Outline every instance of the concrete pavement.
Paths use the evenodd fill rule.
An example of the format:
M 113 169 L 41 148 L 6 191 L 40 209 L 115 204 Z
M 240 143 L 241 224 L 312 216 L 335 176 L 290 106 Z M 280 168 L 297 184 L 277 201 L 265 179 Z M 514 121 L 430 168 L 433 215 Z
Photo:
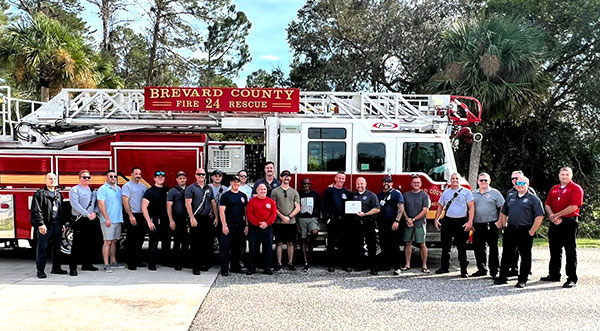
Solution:
M 195 277 L 189 268 L 179 271 L 159 266 L 157 271 L 151 272 L 145 268 L 139 268 L 136 272 L 125 269 L 116 269 L 113 273 L 81 271 L 77 277 L 50 274 L 51 262 L 46 266 L 48 279 L 37 279 L 35 272 L 35 264 L 33 260 L 6 256 L 0 253 L 0 324 L 3 330 L 89 330 L 108 329 L 131 330 L 188 330 L 198 310 L 216 277 L 218 268 L 214 268 Z

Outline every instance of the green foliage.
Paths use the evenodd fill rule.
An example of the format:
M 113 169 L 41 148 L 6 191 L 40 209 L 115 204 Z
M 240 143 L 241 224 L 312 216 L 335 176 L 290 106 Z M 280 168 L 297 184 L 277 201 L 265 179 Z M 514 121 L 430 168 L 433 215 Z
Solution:
M 247 76 L 246 83 L 246 87 L 284 87 L 289 86 L 289 82 L 286 80 L 284 72 L 279 68 L 275 68 L 270 72 L 265 71 L 267 70 L 261 69 L 253 72 Z

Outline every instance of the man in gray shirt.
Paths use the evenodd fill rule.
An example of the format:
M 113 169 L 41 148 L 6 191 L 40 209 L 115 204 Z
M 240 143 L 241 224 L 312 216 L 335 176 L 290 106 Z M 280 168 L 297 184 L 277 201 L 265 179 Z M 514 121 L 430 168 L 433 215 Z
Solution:
M 478 178 L 479 189 L 472 192 L 475 204 L 473 242 L 474 250 L 478 271 L 472 274 L 473 277 L 486 276 L 488 271 L 486 257 L 486 242 L 489 247 L 489 269 L 492 279 L 495 279 L 499 269 L 498 248 L 498 244 L 499 230 L 495 224 L 498 220 L 500 214 L 499 212 L 505 201 L 501 193 L 490 186 L 491 180 L 490 175 L 486 173 L 481 173 Z
M 122 187 L 122 194 L 123 206 L 128 216 L 126 221 L 127 233 L 126 245 L 127 255 L 127 266 L 129 270 L 135 270 L 139 267 L 146 267 L 146 264 L 141 262 L 141 251 L 147 229 L 147 225 L 142 212 L 142 200 L 147 187 L 141 181 L 141 169 L 138 167 L 133 167 L 131 175 L 131 180 Z
M 70 222 L 73 229 L 73 241 L 71 250 L 70 273 L 71 276 L 77 276 L 77 264 L 82 264 L 82 270 L 95 271 L 99 270 L 92 265 L 92 258 L 94 254 L 95 235 L 99 229 L 95 214 L 96 202 L 96 194 L 89 186 L 91 180 L 91 176 L 89 170 L 81 170 L 79 173 L 79 180 L 80 184 L 72 188 L 69 192 L 69 199 L 71 206 L 71 218 Z
M 405 243 L 405 251 L 406 265 L 401 269 L 404 271 L 410 269 L 410 263 L 412 252 L 412 240 L 420 245 L 420 253 L 422 261 L 422 267 L 421 271 L 424 273 L 430 273 L 427 264 L 427 259 L 428 253 L 425 241 L 426 233 L 426 217 L 431 204 L 429 195 L 421 189 L 422 182 L 419 176 L 414 175 L 411 180 L 411 190 L 404 193 L 404 216 L 407 224 L 404 230 L 403 239 Z M 399 225 L 395 224 L 396 228 Z

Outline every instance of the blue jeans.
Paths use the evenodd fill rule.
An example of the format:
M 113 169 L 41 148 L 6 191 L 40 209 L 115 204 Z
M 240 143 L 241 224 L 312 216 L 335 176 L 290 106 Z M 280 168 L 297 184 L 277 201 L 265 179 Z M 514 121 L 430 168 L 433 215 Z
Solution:
M 52 245 L 52 270 L 56 270 L 61 269 L 60 257 L 61 249 L 60 251 L 62 235 L 62 225 L 57 221 L 50 224 L 47 228 L 47 233 L 44 235 L 40 234 L 38 229 L 34 230 L 38 232 L 36 262 L 37 270 L 43 272 L 46 265 L 48 245 Z
M 250 256 L 248 270 L 255 271 L 256 267 L 259 263 L 260 250 L 259 249 L 262 243 L 262 249 L 266 259 L 264 269 L 270 269 L 272 262 L 272 252 L 273 236 L 272 227 L 268 226 L 267 228 L 263 229 L 257 226 L 249 225 L 249 231 L 248 235 L 249 241 Z

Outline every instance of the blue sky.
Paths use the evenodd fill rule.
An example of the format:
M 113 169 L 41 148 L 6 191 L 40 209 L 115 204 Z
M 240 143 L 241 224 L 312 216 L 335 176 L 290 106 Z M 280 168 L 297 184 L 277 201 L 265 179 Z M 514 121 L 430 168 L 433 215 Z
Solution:
M 252 61 L 243 68 L 238 78 L 234 80 L 238 86 L 245 86 L 246 77 L 251 73 L 259 69 L 270 71 L 278 66 L 287 73 L 289 72 L 289 65 L 292 59 L 292 55 L 286 40 L 287 35 L 286 28 L 289 23 L 296 18 L 297 11 L 305 4 L 305 0 L 232 0 L 238 9 L 245 12 L 252 24 L 247 41 L 249 45 Z M 135 30 L 142 29 L 136 22 L 145 21 L 143 14 L 144 1 L 132 6 L 127 14 L 121 14 L 124 19 L 132 19 L 131 27 Z M 93 29 L 97 29 L 96 38 L 101 39 L 101 26 L 96 9 L 86 1 L 81 1 L 87 10 L 83 13 L 84 19 L 95 24 L 90 24 Z

